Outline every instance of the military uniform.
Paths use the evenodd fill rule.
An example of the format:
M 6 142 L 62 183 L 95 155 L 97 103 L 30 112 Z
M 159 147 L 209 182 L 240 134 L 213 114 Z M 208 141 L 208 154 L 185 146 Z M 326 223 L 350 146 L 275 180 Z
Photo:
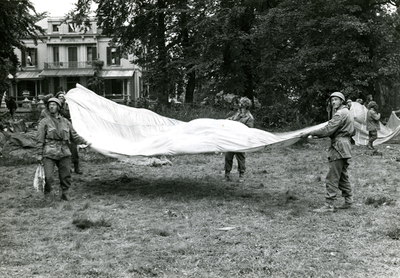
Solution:
M 352 187 L 349 181 L 348 168 L 349 164 L 349 160 L 351 157 L 351 137 L 354 136 L 355 131 L 354 126 L 354 121 L 350 114 L 348 108 L 342 105 L 336 112 L 333 117 L 326 126 L 318 130 L 311 132 L 310 135 L 321 137 L 331 137 L 331 145 L 329 149 L 329 160 L 330 168 L 326 178 L 326 202 L 331 206 L 336 198 L 337 189 L 341 190 L 342 195 L 345 199 L 345 203 L 349 204 L 353 203 L 353 192 Z
M 377 139 L 378 135 L 377 137 L 378 130 L 380 130 L 380 123 L 379 121 L 381 117 L 380 113 L 376 112 L 375 109 L 378 105 L 373 101 L 372 100 L 369 104 L 369 109 L 367 113 L 366 126 L 367 131 L 369 132 L 369 139 L 368 148 L 373 149 L 373 142 Z
M 228 152 L 226 153 L 225 154 L 225 177 L 228 181 L 230 179 L 229 175 L 232 169 L 234 156 L 236 156 L 237 162 L 238 160 L 238 165 L 239 177 L 242 178 L 246 170 L 245 161 L 245 153 L 239 152 Z M 240 122 L 251 128 L 253 128 L 254 124 L 254 118 L 250 112 L 246 111 L 245 113 L 239 112 L 232 116 L 227 119 Z
M 70 161 L 71 157 L 71 153 L 68 145 L 72 141 L 79 144 L 88 144 L 83 138 L 78 135 L 72 127 L 71 123 L 61 115 L 53 116 L 50 115 L 41 120 L 38 127 L 38 133 L 37 137 L 39 144 L 37 153 L 43 157 L 43 161 L 45 173 L 45 195 L 51 192 L 54 179 L 54 166 L 56 165 L 58 168 L 60 182 L 60 186 L 62 190 L 62 198 L 66 199 L 67 193 L 71 183 Z

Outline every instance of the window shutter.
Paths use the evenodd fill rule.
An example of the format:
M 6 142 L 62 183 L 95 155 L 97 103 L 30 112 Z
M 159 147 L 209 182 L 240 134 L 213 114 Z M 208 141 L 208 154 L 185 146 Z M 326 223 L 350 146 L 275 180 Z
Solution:
M 38 59 L 37 48 L 35 48 L 34 51 L 34 57 L 35 57 L 34 61 L 34 65 L 37 66 L 38 64 Z
M 23 49 L 21 51 L 21 65 L 22 67 L 26 67 L 26 51 L 27 50 Z
M 119 65 L 120 65 L 121 54 L 120 47 L 118 47 L 117 50 L 116 64 Z
M 111 48 L 109 47 L 107 47 L 107 64 L 108 66 L 111 65 Z

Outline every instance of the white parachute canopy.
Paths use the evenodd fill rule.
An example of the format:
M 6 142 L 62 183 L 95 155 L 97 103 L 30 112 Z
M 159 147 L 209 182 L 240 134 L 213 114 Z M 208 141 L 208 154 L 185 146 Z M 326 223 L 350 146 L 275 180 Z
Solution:
M 134 108 L 119 104 L 102 97 L 78 84 L 76 88 L 69 91 L 66 96 L 74 129 L 85 139 L 92 144 L 91 147 L 105 155 L 122 158 L 126 156 L 148 156 L 194 154 L 220 152 L 247 152 L 256 151 L 270 147 L 287 146 L 295 143 L 300 139 L 299 135 L 303 132 L 307 132 L 321 127 L 326 123 L 306 129 L 280 134 L 274 134 L 254 128 L 250 128 L 239 122 L 228 120 L 204 119 L 198 119 L 188 122 L 184 122 L 161 116 L 149 110 Z
M 249 128 L 243 124 L 235 121 L 218 119 L 198 119 L 187 122 L 180 121 L 161 116 L 149 110 L 134 108 L 119 104 L 102 97 L 82 86 L 77 84 L 75 89 L 71 89 L 66 95 L 73 125 L 78 134 L 91 143 L 91 147 L 99 152 L 112 157 L 124 158 L 128 156 L 148 156 L 193 154 L 223 152 L 251 152 L 269 148 L 288 146 L 300 140 L 300 134 L 304 132 L 310 132 L 325 126 L 326 122 L 318 125 L 295 131 L 283 133 L 271 133 L 255 128 Z M 357 145 L 366 145 L 368 141 L 368 133 L 365 126 L 366 112 L 365 107 L 354 101 L 350 111 L 351 111 L 355 119 L 355 125 L 357 133 L 353 138 Z M 389 119 L 390 127 L 381 125 L 381 130 L 378 134 L 377 145 L 389 140 L 400 133 L 400 121 L 393 112 L 394 117 Z

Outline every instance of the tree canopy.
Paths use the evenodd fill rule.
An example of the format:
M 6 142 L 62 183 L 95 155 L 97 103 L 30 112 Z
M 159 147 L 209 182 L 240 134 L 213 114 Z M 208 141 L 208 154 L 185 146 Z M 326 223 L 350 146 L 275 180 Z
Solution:
M 395 95 L 399 89 L 400 51 L 399 45 L 400 41 L 399 13 L 396 9 L 400 4 L 400 0 L 339 0 L 335 1 L 313 0 L 216 0 L 78 0 L 76 11 L 69 14 L 69 18 L 81 23 L 85 22 L 92 2 L 97 3 L 96 16 L 104 34 L 113 38 L 112 43 L 120 45 L 123 51 L 135 54 L 137 63 L 142 66 L 152 94 L 165 103 L 171 93 L 184 93 L 187 102 L 199 100 L 208 95 L 214 95 L 221 91 L 259 99 L 268 113 L 277 113 L 285 109 L 315 120 L 325 117 L 324 111 L 327 97 L 334 91 L 340 91 L 353 100 L 370 95 L 389 111 L 396 108 Z
M 45 32 L 40 26 L 36 25 L 37 22 L 45 17 L 47 13 L 36 13 L 34 6 L 29 0 L 2 0 L 0 3 L 0 35 L 2 42 L 0 45 L 0 89 L 2 93 L 9 88 L 8 76 L 10 74 L 15 74 L 19 63 L 18 58 L 14 52 L 14 48 L 24 49 L 23 39 L 29 38 L 33 39 L 35 43 L 39 40 L 39 36 Z

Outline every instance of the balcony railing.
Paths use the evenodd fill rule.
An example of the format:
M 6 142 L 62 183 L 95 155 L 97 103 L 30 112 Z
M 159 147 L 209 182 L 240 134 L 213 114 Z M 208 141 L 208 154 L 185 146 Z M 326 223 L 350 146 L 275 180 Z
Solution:
M 80 62 L 55 62 L 49 63 L 45 62 L 44 65 L 44 69 L 58 69 L 77 68 L 94 68 L 94 61 L 84 61 Z

